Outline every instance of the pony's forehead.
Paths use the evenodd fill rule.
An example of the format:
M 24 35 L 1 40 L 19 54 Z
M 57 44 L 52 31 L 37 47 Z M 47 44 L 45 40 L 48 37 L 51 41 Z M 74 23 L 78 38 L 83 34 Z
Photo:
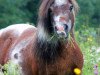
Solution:
M 58 6 L 60 6 L 64 4 L 67 4 L 68 0 L 55 0 L 55 4 Z

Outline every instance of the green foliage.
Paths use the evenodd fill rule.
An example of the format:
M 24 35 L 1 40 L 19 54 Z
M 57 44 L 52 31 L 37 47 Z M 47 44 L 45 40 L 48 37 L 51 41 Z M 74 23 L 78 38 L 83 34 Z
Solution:
M 78 0 L 78 3 L 80 7 L 80 9 L 78 17 L 78 25 L 81 25 L 79 24 L 83 25 L 88 23 L 89 26 L 95 27 L 99 27 L 100 23 L 100 7 L 99 9 L 100 5 L 99 2 L 100 4 L 100 0 L 85 0 L 87 1 L 82 0 Z
M 25 23 L 29 22 L 31 23 L 35 23 L 36 26 L 37 18 L 37 14 L 39 6 L 39 1 L 41 0 L 0 0 L 0 28 L 2 28 L 12 24 L 19 23 Z M 95 27 L 99 27 L 100 23 L 100 8 L 99 10 L 100 4 L 99 5 L 100 1 L 100 0 L 90 0 L 92 1 L 88 0 L 84 1 L 85 0 L 77 0 L 80 7 L 79 14 L 77 18 L 77 27 L 80 27 L 80 25 L 88 24 L 90 26 Z
M 85 26 L 87 25 L 81 25 L 84 27 L 82 27 L 77 31 L 75 33 L 78 44 L 79 42 L 80 47 L 82 50 L 82 51 L 84 58 L 84 62 L 83 75 L 94 75 L 94 67 L 93 69 L 94 65 L 98 64 L 98 66 L 100 61 L 99 58 L 100 54 L 97 52 L 97 48 L 99 47 L 97 42 L 95 41 L 99 38 L 95 37 L 99 34 L 97 34 L 98 31 L 94 29 L 96 28 L 91 28 L 87 26 L 89 25 Z M 99 65 L 98 67 L 100 67 Z M 82 30 L 83 29 L 85 30 Z M 99 69 L 100 71 L 100 68 Z
M 3 66 L 4 71 L 5 69 L 4 74 L 1 70 L 0 73 L 3 73 L 0 75 L 21 75 L 20 69 L 22 68 L 18 66 L 20 65 L 17 65 L 15 64 L 11 61 L 8 62 L 8 63 Z
M 36 16 L 37 12 L 38 7 L 37 9 L 38 3 L 38 1 L 34 0 L 0 0 L 0 28 L 6 27 L 8 25 L 19 23 L 25 23 L 29 22 L 32 23 L 36 23 L 37 15 Z

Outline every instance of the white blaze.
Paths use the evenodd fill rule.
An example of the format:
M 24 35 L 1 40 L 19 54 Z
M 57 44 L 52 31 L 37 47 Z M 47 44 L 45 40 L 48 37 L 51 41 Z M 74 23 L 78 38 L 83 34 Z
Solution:
M 59 15 L 54 17 L 55 22 L 55 26 L 58 26 L 66 24 L 68 25 L 68 30 L 69 32 L 72 26 L 72 23 L 70 19 L 68 22 L 64 21 L 62 22 L 59 20 L 62 15 L 62 14 Z

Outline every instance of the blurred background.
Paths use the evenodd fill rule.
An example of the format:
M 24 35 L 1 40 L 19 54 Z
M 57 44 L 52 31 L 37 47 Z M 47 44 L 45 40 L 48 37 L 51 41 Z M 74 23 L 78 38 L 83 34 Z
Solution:
M 96 65 L 98 66 L 96 70 L 98 70 L 99 69 L 98 73 L 100 74 L 99 72 L 100 70 L 100 0 L 77 0 L 78 3 L 80 8 L 79 12 L 76 18 L 75 33 L 76 39 L 80 46 L 80 48 L 81 48 L 84 55 L 84 62 L 83 75 L 95 75 L 94 73 L 95 69 L 94 66 Z M 12 24 L 24 23 L 28 23 L 36 25 L 37 21 L 37 16 L 39 5 L 40 5 L 39 0 L 0 0 L 0 29 Z

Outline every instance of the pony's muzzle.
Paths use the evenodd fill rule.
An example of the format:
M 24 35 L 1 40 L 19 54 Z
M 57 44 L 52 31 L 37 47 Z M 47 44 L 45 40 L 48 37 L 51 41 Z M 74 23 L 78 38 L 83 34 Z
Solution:
M 59 38 L 66 38 L 67 37 L 66 30 L 64 26 L 55 26 L 55 29 L 57 34 Z

